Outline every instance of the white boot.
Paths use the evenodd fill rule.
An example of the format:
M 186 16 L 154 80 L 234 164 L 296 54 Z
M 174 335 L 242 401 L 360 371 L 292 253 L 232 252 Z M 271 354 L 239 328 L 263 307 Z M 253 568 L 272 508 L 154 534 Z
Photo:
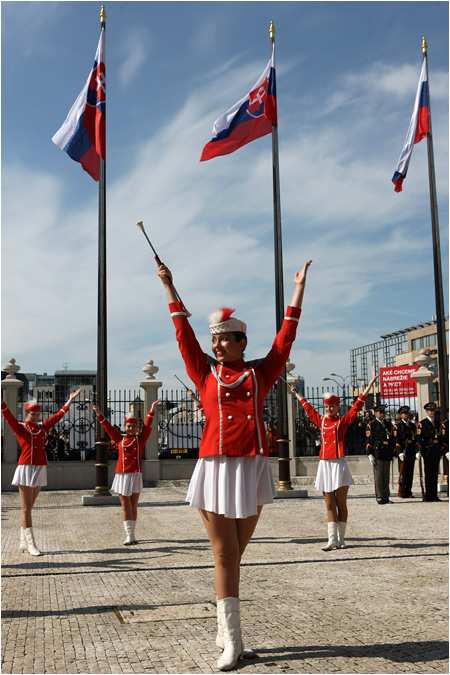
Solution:
M 243 648 L 241 635 L 240 620 L 240 603 L 238 598 L 228 597 L 217 601 L 218 616 L 220 615 L 220 622 L 223 632 L 223 640 L 225 644 L 224 650 L 217 664 L 219 669 L 224 671 L 233 669 L 236 665 L 238 660 L 242 655 Z
M 341 548 L 346 548 L 345 537 L 347 522 L 340 522 L 339 520 L 338 525 L 338 548 L 343 549 Z
M 24 528 L 24 534 L 28 549 L 29 554 L 34 556 L 38 556 L 43 555 L 36 546 L 32 527 Z
M 338 547 L 338 538 L 337 533 L 338 527 L 338 523 L 334 522 L 328 522 L 328 542 L 326 546 L 321 549 L 327 551 Z
M 28 551 L 28 547 L 23 527 L 21 527 L 20 538 L 20 551 L 22 551 L 23 552 Z
M 128 520 L 127 521 L 123 521 L 125 531 L 127 535 L 127 537 L 125 541 L 124 540 L 124 545 L 129 545 L 137 543 L 137 542 L 134 536 L 134 533 L 136 521 Z
M 217 604 L 218 611 L 217 612 L 217 617 L 218 631 L 216 637 L 216 646 L 223 651 L 226 645 L 226 640 L 224 635 L 223 620 L 223 610 L 222 612 L 223 605 Z M 253 650 L 245 648 L 242 642 L 242 658 L 249 659 L 255 658 L 256 654 Z

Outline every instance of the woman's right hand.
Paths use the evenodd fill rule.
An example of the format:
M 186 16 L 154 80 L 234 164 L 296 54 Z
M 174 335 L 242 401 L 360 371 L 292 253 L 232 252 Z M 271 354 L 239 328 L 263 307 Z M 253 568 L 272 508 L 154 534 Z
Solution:
M 162 264 L 161 264 L 158 269 L 158 275 L 162 281 L 164 285 L 168 285 L 172 284 L 172 278 L 173 280 L 172 274 L 170 270 L 166 265 Z
M 94 404 L 92 404 L 93 409 L 97 416 L 101 415 L 100 414 L 100 410 L 98 405 Z

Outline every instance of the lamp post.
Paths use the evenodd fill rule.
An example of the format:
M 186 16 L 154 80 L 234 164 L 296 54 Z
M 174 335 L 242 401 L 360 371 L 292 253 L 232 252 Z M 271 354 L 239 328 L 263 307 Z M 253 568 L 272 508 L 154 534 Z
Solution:
M 330 380 L 335 382 L 338 386 L 338 387 L 342 387 L 343 397 L 344 398 L 345 398 L 346 390 L 346 381 L 347 379 L 351 379 L 351 375 L 344 377 L 334 373 L 330 373 L 330 377 L 323 377 L 322 380 L 324 381 L 328 381 Z M 338 377 L 343 382 L 339 382 L 333 378 Z

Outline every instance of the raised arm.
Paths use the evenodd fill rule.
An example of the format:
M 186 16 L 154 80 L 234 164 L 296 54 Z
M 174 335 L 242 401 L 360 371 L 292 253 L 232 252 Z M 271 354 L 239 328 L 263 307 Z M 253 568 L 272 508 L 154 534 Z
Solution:
M 366 398 L 371 389 L 373 385 L 379 376 L 379 373 L 372 378 L 372 379 L 365 390 L 362 395 Z
M 107 434 L 116 444 L 120 442 L 123 438 L 122 433 L 107 420 L 101 412 L 99 406 L 95 404 L 92 404 L 92 407 L 97 417 L 98 421 L 105 430 Z
M 167 299 L 169 303 L 176 302 L 179 300 L 176 293 L 172 282 L 173 280 L 172 274 L 167 265 L 161 264 L 158 269 L 158 275 L 162 281 L 166 289 Z
M 307 272 L 313 260 L 308 260 L 305 264 L 301 271 L 295 274 L 294 281 L 295 287 L 290 306 L 296 307 L 301 309 L 306 281 Z
M 69 407 L 73 401 L 78 395 L 81 391 L 81 388 L 80 388 L 76 391 L 71 393 L 66 403 L 65 402 L 65 407 Z

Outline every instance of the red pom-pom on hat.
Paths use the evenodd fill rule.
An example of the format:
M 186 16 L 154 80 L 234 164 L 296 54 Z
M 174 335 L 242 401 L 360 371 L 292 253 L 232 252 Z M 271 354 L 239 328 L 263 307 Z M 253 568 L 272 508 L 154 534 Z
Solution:
M 221 307 L 208 316 L 210 324 L 209 328 L 212 335 L 228 332 L 241 332 L 246 334 L 247 330 L 246 324 L 237 318 L 231 316 L 235 309 L 225 307 Z
M 218 324 L 229 320 L 231 316 L 235 311 L 235 309 L 225 307 L 221 307 L 216 310 L 212 313 L 208 317 L 210 324 Z

